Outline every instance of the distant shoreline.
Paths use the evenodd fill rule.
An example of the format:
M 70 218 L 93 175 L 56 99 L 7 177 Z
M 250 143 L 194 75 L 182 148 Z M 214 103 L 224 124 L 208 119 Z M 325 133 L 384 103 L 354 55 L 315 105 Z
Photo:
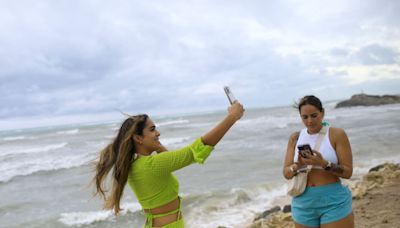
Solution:
M 400 96 L 398 95 L 381 95 L 383 96 L 376 95 L 372 95 L 361 93 L 362 94 L 357 94 L 353 95 L 350 99 L 339 102 L 336 104 L 335 108 L 341 108 L 359 106 L 375 106 L 380 105 L 395 104 L 400 103 Z

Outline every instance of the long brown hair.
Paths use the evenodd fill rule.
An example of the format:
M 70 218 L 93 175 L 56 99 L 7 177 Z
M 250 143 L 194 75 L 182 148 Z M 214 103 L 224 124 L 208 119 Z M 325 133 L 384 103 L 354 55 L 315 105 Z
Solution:
M 132 140 L 133 135 L 143 135 L 143 130 L 148 117 L 145 113 L 140 115 L 131 116 L 124 121 L 119 129 L 117 137 L 101 151 L 99 159 L 96 163 L 96 173 L 93 179 L 96 189 L 94 195 L 101 195 L 105 202 L 104 204 L 104 208 L 109 209 L 114 209 L 115 214 L 118 214 L 121 210 L 120 205 L 120 201 L 123 195 L 124 188 L 127 181 L 130 167 L 136 153 L 134 141 Z M 105 179 L 112 168 L 113 168 L 111 194 L 106 195 L 107 190 L 103 184 Z

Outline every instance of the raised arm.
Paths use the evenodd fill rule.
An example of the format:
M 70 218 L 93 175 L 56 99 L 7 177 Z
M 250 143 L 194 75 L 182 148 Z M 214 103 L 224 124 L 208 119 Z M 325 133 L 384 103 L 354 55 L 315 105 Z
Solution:
M 159 150 L 157 150 L 158 154 L 150 157 L 147 161 L 151 172 L 155 175 L 164 175 L 174 171 L 180 169 L 193 163 L 193 162 L 202 163 L 205 161 L 214 147 L 221 139 L 234 123 L 242 117 L 244 111 L 243 107 L 240 103 L 236 102 L 228 109 L 228 115 L 216 126 L 202 137 L 198 139 L 190 145 L 180 149 L 173 151 L 169 151 L 164 153 L 165 147 L 161 146 Z
M 234 104 L 228 108 L 228 113 L 226 117 L 216 126 L 207 133 L 201 137 L 203 143 L 207 145 L 214 146 L 219 142 L 226 133 L 233 125 L 233 124 L 243 116 L 244 110 L 243 105 L 238 102 L 236 100 Z

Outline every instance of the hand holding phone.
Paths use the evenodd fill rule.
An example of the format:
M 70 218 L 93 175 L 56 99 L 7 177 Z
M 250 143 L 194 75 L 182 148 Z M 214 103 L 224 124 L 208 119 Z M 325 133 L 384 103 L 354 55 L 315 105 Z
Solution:
M 225 85 L 224 90 L 231 105 L 235 102 L 233 101 L 236 101 L 236 99 L 228 86 L 226 86 Z
M 312 155 L 314 155 L 314 153 L 313 153 L 310 145 L 308 144 L 304 144 L 302 145 L 298 145 L 297 147 L 299 151 L 300 156 L 304 158 L 307 158 L 307 154 Z

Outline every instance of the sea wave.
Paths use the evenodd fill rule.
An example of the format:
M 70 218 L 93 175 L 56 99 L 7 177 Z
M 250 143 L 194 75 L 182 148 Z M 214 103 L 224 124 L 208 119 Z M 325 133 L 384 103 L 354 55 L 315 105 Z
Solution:
M 166 146 L 175 144 L 182 143 L 190 139 L 190 137 L 177 137 L 173 138 L 164 138 L 159 140 L 161 141 L 163 145 L 167 145 Z
M 0 182 L 7 182 L 18 176 L 25 176 L 33 174 L 40 171 L 50 171 L 68 168 L 78 167 L 87 163 L 93 160 L 93 158 L 90 154 L 78 153 L 76 155 L 72 155 L 66 156 L 61 160 L 59 156 L 52 156 L 48 155 L 42 156 L 33 156 L 27 157 L 23 160 L 19 159 L 14 159 L 14 161 L 10 161 L 2 162 L 0 169 Z
M 68 143 L 66 142 L 61 142 L 61 143 L 46 145 L 39 145 L 31 148 L 27 148 L 27 146 L 9 147 L 5 148 L 3 147 L 1 153 L 0 151 L 0 156 L 14 155 L 19 154 L 29 154 L 36 153 L 47 152 L 58 149 L 62 148 L 68 145 Z
M 286 193 L 287 185 L 285 185 L 274 187 L 269 187 L 264 185 L 253 188 L 239 188 L 233 189 L 224 194 L 216 193 L 201 198 L 201 202 L 192 204 L 187 217 L 186 215 L 188 227 L 192 227 L 204 228 L 221 226 L 230 227 L 242 227 L 251 222 L 251 219 L 258 213 L 267 209 L 272 206 L 272 203 L 279 197 L 284 197 Z
M 14 136 L 12 137 L 5 137 L 1 139 L 4 141 L 13 141 L 26 139 L 26 136 Z
M 246 224 L 250 223 L 252 218 L 258 213 L 267 209 L 272 206 L 278 196 L 279 197 L 286 194 L 287 185 L 271 186 L 263 185 L 250 188 L 237 188 L 222 192 L 218 191 L 211 192 L 211 191 L 193 194 L 181 194 L 184 203 L 185 217 L 185 222 L 188 227 L 205 228 L 222 226 L 231 227 L 242 227 Z M 115 220 L 115 216 L 112 211 L 106 211 L 70 212 L 60 214 L 58 221 L 68 226 L 80 226 L 111 221 Z M 125 215 L 128 213 L 138 213 L 141 209 L 140 204 L 135 202 L 121 205 L 124 209 L 120 215 Z
M 299 117 L 295 116 L 284 116 L 280 117 L 276 116 L 263 116 L 261 117 L 249 119 L 241 120 L 236 124 L 243 125 L 255 125 L 257 126 L 262 125 L 266 125 L 272 127 L 281 128 L 285 128 L 290 124 L 297 124 L 299 121 Z
M 58 221 L 68 226 L 75 226 L 79 227 L 83 225 L 88 225 L 97 222 L 113 220 L 115 219 L 115 216 L 112 210 L 104 210 L 103 211 L 99 211 L 77 212 L 72 212 L 64 213 L 60 214 L 60 219 L 59 217 Z M 133 213 L 141 210 L 141 207 L 139 203 L 127 203 L 120 206 L 125 209 L 121 211 L 120 215 L 124 215 L 128 213 Z
M 175 120 L 161 121 L 158 124 L 157 122 L 157 126 L 165 126 L 169 125 L 182 124 L 188 124 L 189 122 L 189 120 L 185 119 L 179 119 Z
M 59 131 L 58 130 L 57 134 L 61 134 L 72 135 L 78 134 L 80 130 L 78 129 L 71 129 L 73 130 Z

